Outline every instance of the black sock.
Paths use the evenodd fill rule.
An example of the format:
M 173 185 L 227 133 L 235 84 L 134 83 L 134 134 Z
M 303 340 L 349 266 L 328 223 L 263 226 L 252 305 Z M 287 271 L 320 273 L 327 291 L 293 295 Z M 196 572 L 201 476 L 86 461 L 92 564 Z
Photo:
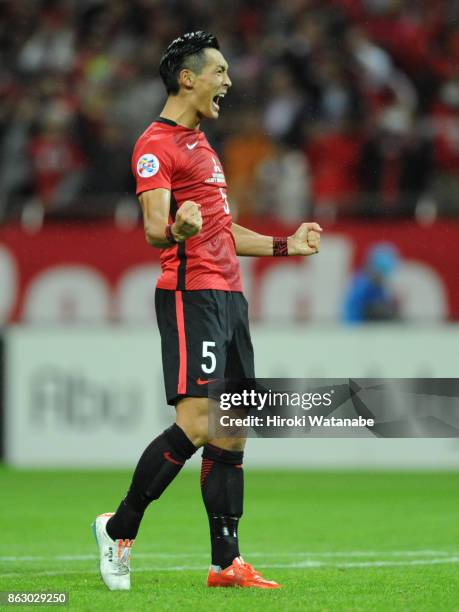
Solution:
M 239 557 L 238 528 L 238 523 L 243 511 L 243 471 L 242 467 L 243 457 L 243 451 L 229 451 L 207 444 L 204 448 L 202 457 L 201 480 L 201 487 L 202 495 L 209 519 L 212 551 L 212 564 L 225 568 L 231 564 L 235 557 Z
M 159 498 L 162 493 L 180 471 L 184 464 L 194 453 L 197 449 L 191 442 L 180 427 L 174 424 L 150 443 L 143 453 L 136 467 L 128 493 L 119 506 L 115 514 L 109 520 L 106 527 L 108 535 L 113 539 L 132 539 L 136 537 L 145 509 L 154 500 Z

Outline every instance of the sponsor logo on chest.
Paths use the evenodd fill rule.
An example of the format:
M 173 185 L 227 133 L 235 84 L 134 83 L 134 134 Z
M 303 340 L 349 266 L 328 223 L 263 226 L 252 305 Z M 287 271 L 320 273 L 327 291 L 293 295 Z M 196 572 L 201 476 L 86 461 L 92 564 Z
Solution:
M 212 156 L 213 168 L 212 176 L 206 179 L 204 182 L 210 184 L 224 184 L 226 183 L 224 174 L 217 160 Z

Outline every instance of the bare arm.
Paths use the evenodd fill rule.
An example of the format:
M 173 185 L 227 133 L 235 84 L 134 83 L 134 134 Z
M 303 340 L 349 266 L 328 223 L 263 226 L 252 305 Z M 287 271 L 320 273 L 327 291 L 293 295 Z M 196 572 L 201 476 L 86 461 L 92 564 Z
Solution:
M 175 221 L 170 227 L 171 233 L 173 240 L 168 239 L 166 229 L 167 229 L 170 210 L 170 202 L 171 194 L 169 190 L 160 188 L 146 191 L 140 194 L 139 199 L 143 213 L 144 228 L 146 240 L 150 245 L 161 249 L 169 247 L 176 242 L 181 242 L 197 234 L 201 230 L 202 224 L 202 220 L 200 210 L 200 205 L 191 201 L 187 201 L 182 204 L 177 212 Z
M 232 223 L 232 231 L 236 245 L 236 251 L 237 255 L 248 256 L 273 256 L 273 237 L 260 234 L 239 225 Z M 323 229 L 316 223 L 303 223 L 292 236 L 287 237 L 288 255 L 311 255 L 319 252 L 320 244 L 320 233 Z
M 236 245 L 236 251 L 237 255 L 250 256 L 273 256 L 273 237 L 260 234 L 242 226 L 233 223 L 231 228 Z
M 159 248 L 165 248 L 169 246 L 171 242 L 167 241 L 165 232 L 168 222 L 170 207 L 170 191 L 166 189 L 156 189 L 143 192 L 140 194 L 139 199 L 143 212 L 144 230 L 147 242 L 152 246 Z

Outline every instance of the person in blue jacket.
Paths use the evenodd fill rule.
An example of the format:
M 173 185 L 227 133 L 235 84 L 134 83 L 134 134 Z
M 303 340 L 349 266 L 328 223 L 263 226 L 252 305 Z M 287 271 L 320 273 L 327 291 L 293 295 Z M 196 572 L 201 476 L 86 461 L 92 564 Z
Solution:
M 353 276 L 345 298 L 342 316 L 344 322 L 354 324 L 365 322 L 390 321 L 399 319 L 398 304 L 389 285 L 389 280 L 400 264 L 400 257 L 397 249 L 390 243 L 381 242 L 372 246 L 368 252 L 364 267 Z

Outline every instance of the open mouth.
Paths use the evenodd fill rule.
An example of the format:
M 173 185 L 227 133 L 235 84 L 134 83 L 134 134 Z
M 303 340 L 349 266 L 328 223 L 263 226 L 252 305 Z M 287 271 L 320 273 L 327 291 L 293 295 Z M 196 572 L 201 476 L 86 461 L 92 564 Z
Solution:
M 214 109 L 215 110 L 219 111 L 221 102 L 222 101 L 225 94 L 219 94 L 215 96 L 214 97 L 212 101 L 212 105 Z

